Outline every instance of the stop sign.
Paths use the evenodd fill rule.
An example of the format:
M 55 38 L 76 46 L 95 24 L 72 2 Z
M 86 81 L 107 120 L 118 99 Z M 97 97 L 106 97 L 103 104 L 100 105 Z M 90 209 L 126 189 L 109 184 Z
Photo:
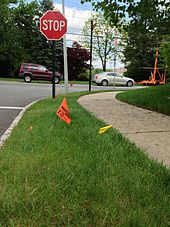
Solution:
M 64 16 L 63 14 L 58 11 L 51 10 L 47 10 L 44 15 L 40 18 L 40 32 L 49 40 L 60 40 L 64 35 L 67 31 L 67 20 Z

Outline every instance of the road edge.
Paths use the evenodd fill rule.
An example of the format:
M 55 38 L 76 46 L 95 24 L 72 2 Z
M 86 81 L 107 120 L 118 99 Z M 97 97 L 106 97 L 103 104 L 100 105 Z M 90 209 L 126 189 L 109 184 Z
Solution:
M 26 110 L 30 107 L 37 102 L 41 100 L 42 99 L 38 99 L 38 100 L 32 102 L 25 107 L 13 121 L 9 127 L 4 133 L 1 137 L 0 140 L 0 149 L 3 147 L 6 141 L 10 136 L 13 130 L 17 125 L 23 116 Z

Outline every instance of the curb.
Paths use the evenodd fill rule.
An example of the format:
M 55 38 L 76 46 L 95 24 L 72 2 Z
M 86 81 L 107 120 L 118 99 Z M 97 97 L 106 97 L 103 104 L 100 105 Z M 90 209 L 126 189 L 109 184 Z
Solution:
M 4 133 L 0 139 L 0 149 L 4 146 L 5 142 L 9 137 L 11 135 L 12 131 L 17 125 L 18 123 L 21 119 L 26 110 L 30 107 L 37 102 L 41 100 L 42 99 L 39 99 L 27 105 L 19 114 L 14 120 L 9 127 Z

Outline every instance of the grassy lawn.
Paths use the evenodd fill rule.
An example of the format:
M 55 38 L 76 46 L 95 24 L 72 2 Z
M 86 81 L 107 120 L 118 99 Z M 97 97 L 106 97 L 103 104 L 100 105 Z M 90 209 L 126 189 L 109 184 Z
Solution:
M 136 106 L 143 107 L 147 109 L 153 110 L 157 112 L 163 113 L 169 115 L 170 115 L 170 84 L 166 84 L 168 85 L 156 86 L 143 89 L 140 89 L 132 91 L 124 92 L 117 95 L 116 98 L 118 98 L 120 100 Z
M 81 107 L 76 100 L 80 94 L 68 94 L 67 100 L 71 115 L 72 123 L 68 125 L 59 119 L 55 114 L 64 96 L 57 96 L 55 100 L 49 99 L 40 101 L 29 109 L 27 111 L 0 152 L 0 226 L 136 226 L 170 226 L 170 171 L 162 165 L 149 159 L 144 153 L 133 144 L 129 143 L 125 138 L 114 129 L 110 129 L 105 133 L 101 135 L 98 132 L 100 127 L 106 126 L 103 122 L 95 118 Z

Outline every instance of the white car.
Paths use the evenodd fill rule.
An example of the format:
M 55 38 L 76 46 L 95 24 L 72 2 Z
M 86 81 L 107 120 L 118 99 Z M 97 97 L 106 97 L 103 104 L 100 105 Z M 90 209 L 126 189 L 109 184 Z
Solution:
M 114 74 L 114 72 L 104 72 L 97 74 L 92 77 L 92 82 L 94 82 L 98 85 L 106 86 L 109 85 L 124 85 L 129 87 L 133 86 L 135 82 L 134 81 L 132 78 L 125 77 L 117 73 Z

